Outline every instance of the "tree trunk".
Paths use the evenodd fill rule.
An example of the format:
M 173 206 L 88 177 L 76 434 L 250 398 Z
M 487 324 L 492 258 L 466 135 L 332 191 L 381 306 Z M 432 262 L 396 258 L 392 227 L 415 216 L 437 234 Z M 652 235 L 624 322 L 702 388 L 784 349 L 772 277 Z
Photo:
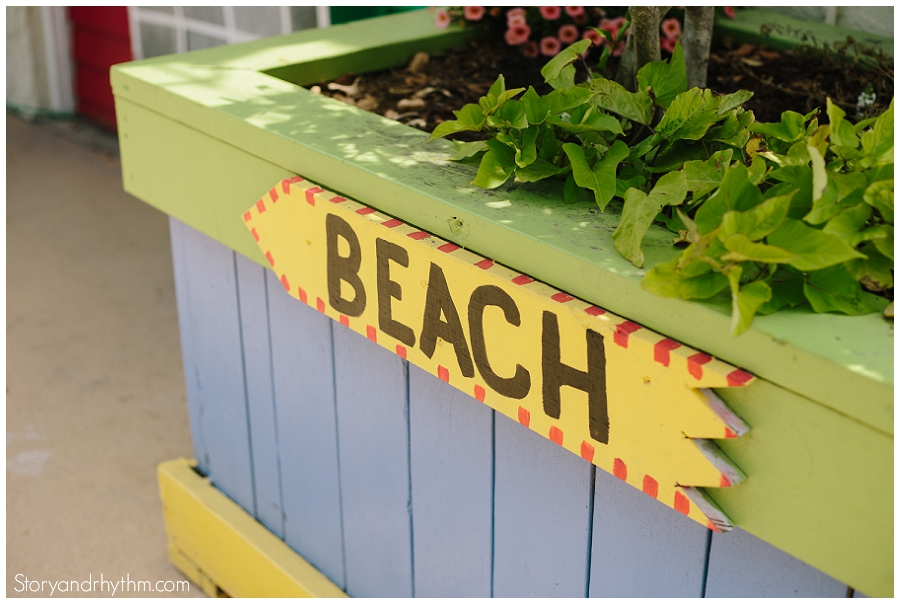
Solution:
M 636 78 L 637 72 L 648 62 L 661 60 L 659 33 L 659 25 L 670 7 L 629 6 L 631 21 L 629 34 L 616 77 L 616 81 L 630 91 L 636 90 L 637 85 Z
M 714 7 L 690 6 L 685 8 L 685 25 L 682 39 L 687 79 L 687 84 L 689 89 L 694 87 L 705 88 L 707 84 L 708 63 L 714 17 Z

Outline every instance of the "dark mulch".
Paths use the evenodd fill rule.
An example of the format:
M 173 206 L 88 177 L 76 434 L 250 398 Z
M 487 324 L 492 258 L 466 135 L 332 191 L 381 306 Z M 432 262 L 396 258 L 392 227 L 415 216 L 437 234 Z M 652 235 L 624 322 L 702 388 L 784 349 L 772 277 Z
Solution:
M 468 46 L 438 55 L 417 57 L 406 67 L 361 75 L 347 74 L 331 82 L 323 82 L 312 89 L 429 132 L 440 122 L 454 118 L 452 112 L 484 95 L 499 74 L 503 73 L 508 88 L 534 86 L 541 93 L 549 92 L 539 72 L 548 58 L 529 59 L 500 41 L 473 41 Z M 714 46 L 710 58 L 708 86 L 723 94 L 743 89 L 753 91 L 754 97 L 744 106 L 754 111 L 757 121 L 778 122 L 782 111 L 790 109 L 805 114 L 818 107 L 824 111 L 827 96 L 855 118 L 858 96 L 868 88 L 876 94 L 875 110 L 885 109 L 893 96 L 893 60 L 865 62 L 854 58 L 852 45 L 844 58 L 834 54 L 813 53 L 808 49 L 786 52 L 770 50 L 764 46 L 731 44 L 727 40 Z

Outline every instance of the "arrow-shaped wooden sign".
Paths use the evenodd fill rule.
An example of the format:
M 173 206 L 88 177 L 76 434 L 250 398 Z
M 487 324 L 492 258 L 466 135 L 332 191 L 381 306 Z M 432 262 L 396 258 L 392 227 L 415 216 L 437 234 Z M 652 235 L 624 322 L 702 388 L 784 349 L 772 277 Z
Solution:
M 244 222 L 286 290 L 296 298 L 635 487 L 716 531 L 730 530 L 731 522 L 706 496 L 701 487 L 725 488 L 738 484 L 745 477 L 720 451 L 712 440 L 739 437 L 749 429 L 716 395 L 713 389 L 745 386 L 756 378 L 743 371 L 362 204 L 327 191 L 298 176 L 279 182 L 243 215 Z

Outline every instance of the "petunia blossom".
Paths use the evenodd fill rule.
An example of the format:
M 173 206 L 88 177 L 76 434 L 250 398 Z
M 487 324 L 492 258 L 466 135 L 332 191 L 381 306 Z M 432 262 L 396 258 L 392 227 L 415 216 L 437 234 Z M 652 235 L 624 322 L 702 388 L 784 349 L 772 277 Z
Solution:
M 562 47 L 562 44 L 559 39 L 551 36 L 543 38 L 540 42 L 540 52 L 545 56 L 554 56 L 559 53 Z
M 560 27 L 558 31 L 558 37 L 560 41 L 566 44 L 570 44 L 579 39 L 579 31 L 577 27 L 568 24 Z
M 522 45 L 521 51 L 523 55 L 530 58 L 537 58 L 539 54 L 539 49 L 537 45 L 534 41 L 529 41 Z
M 465 6 L 463 10 L 464 14 L 464 18 L 469 21 L 476 21 L 481 20 L 484 15 L 486 11 L 485 7 L 481 6 Z
M 594 45 L 598 46 L 604 44 L 606 40 L 602 35 L 592 28 L 588 28 L 583 32 L 582 37 L 584 39 L 590 39 Z
M 519 7 L 508 10 L 506 13 L 507 19 L 507 25 L 513 25 L 512 20 L 516 19 L 524 22 L 526 13 L 524 8 Z
M 564 9 L 567 15 L 574 18 L 585 14 L 584 7 L 580 6 L 565 6 Z
M 736 18 L 734 8 L 730 6 L 726 6 L 724 7 L 723 7 L 725 15 L 733 19 Z
M 435 17 L 435 24 L 438 28 L 442 29 L 446 29 L 449 25 L 451 21 L 450 15 L 445 9 L 441 8 L 436 10 Z
M 661 25 L 661 29 L 666 38 L 674 40 L 676 39 L 681 35 L 682 31 L 681 23 L 675 18 L 664 19 Z
M 617 57 L 621 56 L 625 48 L 626 42 L 623 40 L 616 44 L 612 52 L 612 56 Z
M 673 53 L 677 42 L 677 38 L 661 37 L 660 40 L 660 48 L 670 53 Z
M 518 46 L 527 42 L 531 34 L 531 28 L 524 24 L 522 25 L 514 25 L 505 31 L 504 38 L 507 44 L 511 46 Z
M 618 17 L 611 19 L 603 18 L 600 23 L 599 28 L 610 32 L 613 36 L 614 40 L 618 40 L 623 37 L 623 32 L 618 31 L 625 25 L 626 21 L 625 17 Z
M 539 10 L 543 18 L 547 20 L 555 20 L 560 18 L 562 11 L 560 7 L 556 6 L 540 6 Z

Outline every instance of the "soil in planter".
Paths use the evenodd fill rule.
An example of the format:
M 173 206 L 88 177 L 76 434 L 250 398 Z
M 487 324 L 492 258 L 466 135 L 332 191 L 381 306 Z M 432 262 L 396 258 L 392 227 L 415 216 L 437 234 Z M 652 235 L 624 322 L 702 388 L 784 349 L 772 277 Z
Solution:
M 347 74 L 335 80 L 310 87 L 315 91 L 429 132 L 440 122 L 454 118 L 453 112 L 468 103 L 474 103 L 487 92 L 499 74 L 503 74 L 508 88 L 534 86 L 542 95 L 550 91 L 539 72 L 548 59 L 544 57 L 530 59 L 500 41 L 471 41 L 468 46 L 432 56 L 420 52 L 407 67 L 361 75 Z M 742 89 L 750 90 L 755 95 L 744 107 L 754 111 L 756 119 L 763 122 L 778 122 L 782 111 L 789 109 L 804 114 L 816 108 L 822 109 L 822 120 L 827 121 L 824 112 L 827 97 L 842 107 L 850 117 L 856 117 L 859 95 L 865 91 L 873 92 L 877 98 L 868 111 L 878 112 L 886 108 L 893 96 L 893 62 L 890 58 L 865 62 L 856 59 L 852 43 L 832 54 L 817 52 L 807 46 L 793 51 L 774 51 L 762 45 L 736 45 L 727 40 L 714 46 L 710 56 L 708 86 L 723 94 Z M 473 140 L 479 137 L 473 133 L 462 133 L 454 138 Z M 584 67 L 578 64 L 581 73 L 575 81 L 584 80 Z M 606 77 L 612 77 L 615 67 L 614 63 Z

